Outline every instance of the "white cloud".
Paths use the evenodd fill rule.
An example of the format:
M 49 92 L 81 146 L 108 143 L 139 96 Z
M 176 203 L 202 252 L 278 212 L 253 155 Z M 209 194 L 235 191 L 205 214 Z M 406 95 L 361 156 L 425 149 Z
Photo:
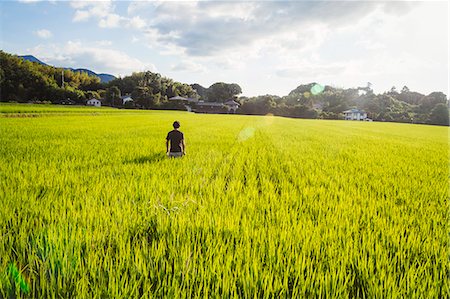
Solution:
M 120 22 L 123 18 L 114 12 L 115 11 L 115 7 L 112 0 L 93 0 L 89 1 L 72 1 L 70 4 L 72 8 L 76 9 L 74 16 L 72 20 L 75 22 L 86 21 L 92 18 L 98 18 L 98 25 L 103 28 L 111 28 L 118 27 Z
M 173 71 L 180 72 L 190 72 L 188 73 L 197 72 L 206 72 L 206 68 L 202 65 L 191 60 L 184 60 L 180 62 L 171 66 L 171 70 Z
M 122 17 L 116 14 L 109 14 L 104 18 L 99 21 L 99 26 L 102 28 L 112 28 L 119 27 L 121 20 L 122 22 Z
M 112 46 L 113 42 L 109 40 L 99 40 L 101 41 L 97 41 L 95 44 L 101 47 L 105 47 Z
M 76 9 L 81 9 L 91 7 L 95 7 L 108 8 L 112 6 L 112 0 L 94 0 L 84 1 L 80 1 L 76 0 L 78 1 L 70 1 L 71 8 L 72 7 Z
M 88 11 L 82 10 L 77 10 L 74 15 L 73 20 L 75 22 L 85 21 L 89 19 L 90 17 L 90 13 Z
M 146 25 L 146 21 L 139 16 L 133 16 L 129 18 L 120 15 L 115 12 L 116 8 L 112 0 L 105 1 L 97 0 L 95 1 L 72 1 L 71 4 L 72 8 L 76 9 L 75 13 L 72 20 L 76 22 L 86 21 L 92 18 L 97 19 L 99 28 L 115 28 L 125 26 L 129 28 L 138 29 L 143 29 Z
M 144 62 L 130 56 L 123 52 L 98 45 L 86 45 L 79 41 L 70 41 L 64 44 L 57 44 L 39 45 L 27 51 L 31 54 L 43 60 L 52 65 L 77 68 L 87 68 L 99 73 L 111 73 L 117 75 L 125 75 L 130 74 L 135 71 L 149 70 L 156 72 L 157 70 L 154 64 L 148 62 Z
M 292 51 L 300 51 L 313 48 L 324 41 L 327 28 L 333 28 L 351 24 L 356 20 L 364 17 L 379 4 L 371 2 L 355 3 L 341 2 L 337 3 L 323 2 L 222 2 L 199 1 L 177 2 L 158 1 L 149 3 L 134 2 L 129 5 L 128 14 L 138 12 L 146 15 L 149 27 L 144 28 L 149 41 L 149 46 L 162 49 L 173 48 L 180 49 L 189 56 L 198 56 L 202 57 L 215 56 L 234 50 L 245 51 L 245 56 L 254 55 L 255 50 L 260 50 L 268 46 Z
M 268 77 L 279 85 L 294 81 L 299 83 L 326 80 L 325 84 L 334 84 L 342 86 L 354 86 L 371 81 L 379 89 L 390 88 L 394 77 L 400 82 L 423 82 L 423 86 L 441 86 L 448 76 L 448 28 L 448 4 L 442 2 L 342 1 L 138 1 L 131 1 L 125 8 L 113 1 L 75 1 L 70 4 L 74 10 L 74 21 L 93 21 L 103 28 L 120 28 L 130 31 L 129 40 L 137 46 L 143 44 L 163 56 L 169 72 L 224 75 L 233 80 L 233 72 L 246 82 L 245 77 Z M 253 79 L 255 85 L 263 83 Z
M 138 16 L 134 17 L 133 17 L 128 21 L 128 25 L 133 28 L 140 29 L 144 28 L 146 25 L 146 21 L 140 17 Z
M 45 29 L 40 29 L 42 30 L 38 30 L 34 33 L 41 38 L 46 39 L 50 38 L 54 35 L 49 30 Z
M 142 12 L 142 11 L 154 6 L 154 2 L 137 0 L 132 0 L 134 1 L 128 1 L 130 2 L 128 6 L 127 11 L 128 15 L 132 15 L 138 12 Z
M 56 4 L 57 2 L 57 0 L 18 0 L 18 2 L 25 4 L 34 4 L 42 2 L 47 2 L 51 4 Z
M 132 43 L 136 43 L 140 41 L 140 39 L 138 37 L 134 36 L 132 36 L 131 41 Z

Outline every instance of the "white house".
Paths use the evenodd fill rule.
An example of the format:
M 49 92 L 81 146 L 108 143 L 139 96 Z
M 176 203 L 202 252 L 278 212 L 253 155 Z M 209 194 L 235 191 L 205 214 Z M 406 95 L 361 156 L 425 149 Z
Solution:
M 169 101 L 177 102 L 178 103 L 183 104 L 186 109 L 188 112 L 192 112 L 193 111 L 192 108 L 193 105 L 198 102 L 198 99 L 194 98 L 187 98 L 179 96 L 177 96 L 169 98 Z
M 235 113 L 238 108 L 239 108 L 239 103 L 235 102 L 234 100 L 230 100 L 230 101 L 225 102 L 225 107 L 227 108 L 228 112 L 230 112 Z
M 361 121 L 368 120 L 367 115 L 367 114 L 365 111 L 357 109 L 348 109 L 350 110 L 343 111 L 343 113 L 346 121 L 347 120 L 354 120 Z
M 122 103 L 124 106 L 127 102 L 131 102 L 131 104 L 134 100 L 130 97 L 132 96 L 127 95 L 125 96 L 121 96 Z
M 94 99 L 91 99 L 87 101 L 87 105 L 90 106 L 100 107 L 101 106 L 101 102 L 97 99 L 93 98 Z

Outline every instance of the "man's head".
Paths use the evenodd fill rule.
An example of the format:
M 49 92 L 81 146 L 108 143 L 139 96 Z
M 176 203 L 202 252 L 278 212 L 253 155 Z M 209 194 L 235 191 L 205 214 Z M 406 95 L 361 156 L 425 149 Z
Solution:
M 174 129 L 178 129 L 180 127 L 180 123 L 177 121 L 176 120 L 173 124 Z

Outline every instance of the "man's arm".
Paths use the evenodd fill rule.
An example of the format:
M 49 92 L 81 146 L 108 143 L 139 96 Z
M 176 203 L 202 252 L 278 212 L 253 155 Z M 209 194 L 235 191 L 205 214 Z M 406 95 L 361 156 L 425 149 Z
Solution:
M 185 141 L 186 140 L 182 139 L 180 144 L 181 146 L 182 152 L 185 156 L 186 152 L 186 148 Z
M 170 151 L 169 144 L 169 140 L 166 140 L 166 153 L 169 154 L 169 149 Z

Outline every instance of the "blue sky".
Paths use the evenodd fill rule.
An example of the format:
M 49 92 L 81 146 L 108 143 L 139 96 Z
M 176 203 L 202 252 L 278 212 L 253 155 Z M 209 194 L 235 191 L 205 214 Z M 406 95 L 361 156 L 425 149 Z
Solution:
M 298 85 L 313 82 L 345 88 L 364 86 L 371 81 L 376 92 L 383 92 L 395 85 L 399 90 L 404 86 L 426 94 L 435 91 L 449 92 L 449 5 L 447 1 L 425 2 L 387 1 L 183 1 L 51 1 L 24 0 L 0 2 L 1 49 L 9 53 L 20 55 L 30 54 L 51 65 L 90 69 L 96 72 L 124 76 L 136 71 L 150 70 L 184 83 L 198 83 L 206 87 L 216 82 L 238 83 L 242 87 L 244 95 L 250 96 L 267 94 L 286 95 Z

